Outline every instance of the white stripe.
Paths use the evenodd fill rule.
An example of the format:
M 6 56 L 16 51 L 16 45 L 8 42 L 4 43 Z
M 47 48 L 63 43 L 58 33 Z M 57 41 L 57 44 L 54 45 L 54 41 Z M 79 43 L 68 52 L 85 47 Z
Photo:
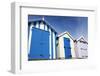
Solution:
M 49 56 L 50 60 L 52 56 L 51 53 L 52 55 L 51 50 L 51 29 L 49 29 L 49 34 L 50 32 L 49 39 L 49 48 L 50 58 Z
M 65 58 L 65 52 L 64 45 L 64 41 L 63 37 L 59 37 L 59 57 L 61 58 Z
M 48 31 L 47 26 L 46 24 L 45 26 L 45 30 Z
M 40 29 L 43 29 L 44 31 L 44 25 L 42 21 L 40 24 Z
M 35 25 L 31 25 L 30 27 L 29 36 L 28 48 L 28 55 L 30 52 L 31 43 L 32 31 L 32 27 Z
M 39 28 L 39 23 L 37 21 L 36 26 L 36 28 Z

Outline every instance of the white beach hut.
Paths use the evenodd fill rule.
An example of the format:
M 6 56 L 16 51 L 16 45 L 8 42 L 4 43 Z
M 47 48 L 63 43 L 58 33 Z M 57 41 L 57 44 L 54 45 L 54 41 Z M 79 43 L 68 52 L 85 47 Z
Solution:
M 76 56 L 75 55 L 74 44 L 74 40 L 72 36 L 67 32 L 65 32 L 61 33 L 59 36 L 58 34 L 57 43 L 57 58 L 60 59 L 66 59 L 75 58 Z
M 75 48 L 76 58 L 87 58 L 88 56 L 88 43 L 84 38 L 82 35 L 80 38 L 74 41 L 75 45 Z

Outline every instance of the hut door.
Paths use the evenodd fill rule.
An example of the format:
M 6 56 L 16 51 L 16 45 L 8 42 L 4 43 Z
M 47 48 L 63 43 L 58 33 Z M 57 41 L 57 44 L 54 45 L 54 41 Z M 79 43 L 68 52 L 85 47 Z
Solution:
M 72 58 L 71 51 L 70 43 L 70 39 L 69 38 L 65 38 L 64 36 L 64 43 L 65 55 L 65 59 L 67 59 Z
M 30 48 L 30 52 L 28 56 L 29 60 L 36 59 L 49 59 L 49 32 L 48 31 L 40 30 L 42 29 L 32 28 L 32 35 Z

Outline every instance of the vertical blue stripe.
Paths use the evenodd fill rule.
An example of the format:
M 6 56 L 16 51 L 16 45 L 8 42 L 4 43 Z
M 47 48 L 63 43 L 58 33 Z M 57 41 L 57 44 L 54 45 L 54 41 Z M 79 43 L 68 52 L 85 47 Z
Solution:
M 43 23 L 44 25 L 44 29 L 46 32 L 45 27 L 46 26 L 45 23 Z
M 47 24 L 47 31 L 49 31 L 49 28 Z
M 34 24 L 34 27 L 36 27 L 36 22 L 32 24 Z
M 30 25 L 29 23 L 28 28 L 28 40 L 29 40 L 30 28 L 31 23 Z
M 57 40 L 56 39 L 57 37 L 55 32 L 55 52 L 56 56 L 55 54 L 57 60 L 57 46 L 56 44 Z
M 53 31 L 51 29 L 51 59 L 53 59 Z

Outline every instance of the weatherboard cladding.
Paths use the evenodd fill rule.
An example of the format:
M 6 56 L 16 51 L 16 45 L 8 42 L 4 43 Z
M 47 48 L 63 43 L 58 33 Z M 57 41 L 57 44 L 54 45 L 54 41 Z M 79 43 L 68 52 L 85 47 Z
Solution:
M 44 31 L 48 31 L 49 32 L 49 54 L 50 54 L 50 57 L 49 57 L 50 59 L 55 59 L 56 58 L 56 45 L 55 44 L 56 44 L 56 34 L 58 33 L 50 26 L 50 24 L 47 23 L 45 20 L 36 20 L 36 21 L 30 21 L 28 22 L 29 28 L 28 28 L 30 31 L 28 31 L 30 35 L 31 32 L 30 32 L 32 28 L 37 28 L 37 29 L 40 29 Z M 30 38 L 29 39 L 31 40 Z M 31 44 L 31 43 L 28 43 Z M 30 37 L 30 36 L 29 36 Z M 30 41 L 29 42 L 30 42 Z M 30 50 L 30 49 L 29 50 Z M 29 52 L 30 52 L 30 51 Z
M 69 46 L 67 45 L 68 44 L 64 45 L 64 38 L 68 38 L 70 41 L 70 45 L 72 58 L 75 58 L 74 43 L 73 40 L 74 40 L 72 36 L 66 31 L 64 32 L 59 35 L 58 36 L 58 47 L 57 45 L 58 51 L 58 52 L 57 56 L 58 54 L 57 58 L 63 58 L 61 59 L 65 58 L 65 50 L 64 46 Z
M 78 59 L 79 58 L 87 58 L 88 56 L 88 50 L 87 52 L 88 48 L 88 43 L 84 38 L 82 35 L 79 39 L 78 38 L 75 44 L 76 47 L 75 48 L 76 54 Z

